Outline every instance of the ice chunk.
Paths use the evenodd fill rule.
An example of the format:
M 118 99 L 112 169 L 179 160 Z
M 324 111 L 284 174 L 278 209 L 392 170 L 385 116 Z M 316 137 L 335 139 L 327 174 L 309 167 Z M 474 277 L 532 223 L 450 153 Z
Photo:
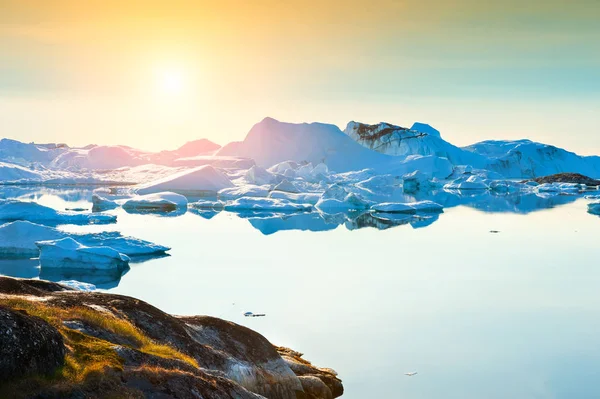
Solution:
M 278 184 L 273 188 L 273 191 L 281 191 L 291 193 L 299 193 L 298 189 L 293 183 L 286 179 L 284 179 Z
M 326 199 L 336 199 L 342 201 L 346 198 L 349 193 L 343 186 L 337 183 L 336 183 L 329 185 L 322 195 L 321 198 Z
M 444 189 L 449 190 L 488 190 L 489 187 L 485 180 L 480 177 L 476 175 L 471 175 L 467 178 L 460 178 L 454 181 L 448 183 L 444 185 Z
M 114 209 L 119 207 L 119 204 L 115 201 L 110 200 L 103 197 L 98 194 L 94 193 L 92 196 L 92 212 L 99 212 Z
M 89 247 L 81 244 L 70 237 L 57 240 L 45 241 L 36 242 L 36 244 L 40 250 L 40 263 L 43 268 L 79 268 L 109 270 L 122 270 L 128 267 L 129 257 L 109 247 Z
M 541 193 L 577 193 L 585 191 L 587 188 L 585 185 L 576 183 L 560 183 L 554 182 L 556 183 L 547 183 L 541 184 L 537 187 L 537 191 Z
M 588 204 L 588 212 L 595 215 L 600 215 L 600 201 L 596 202 L 593 202 Z
M 137 196 L 127 200 L 123 204 L 123 209 L 136 212 L 154 212 L 158 213 L 167 212 L 171 212 L 177 210 L 186 210 L 188 202 L 185 196 L 171 192 L 161 192 L 157 193 Z
M 245 173 L 244 178 L 246 182 L 257 185 L 263 185 L 273 183 L 274 177 L 270 172 L 263 168 L 258 166 L 254 165 Z
M 384 213 L 394 213 L 413 214 L 417 212 L 414 207 L 408 204 L 402 203 L 382 203 L 371 206 L 372 211 Z
M 304 212 L 312 210 L 312 205 L 308 204 L 300 204 L 281 199 L 265 198 L 259 198 L 243 197 L 225 204 L 224 209 L 228 211 L 237 212 L 243 211 L 266 212 L 280 212 L 284 213 L 291 212 Z
M 372 202 L 366 200 L 358 195 L 349 192 L 342 200 L 334 197 L 326 198 L 322 197 L 315 206 L 316 208 L 325 213 L 336 213 L 354 211 L 363 210 L 367 209 L 371 206 Z
M 116 216 L 103 214 L 86 214 L 70 212 L 61 212 L 34 202 L 22 201 L 14 199 L 4 200 L 0 199 L 0 221 L 11 221 L 24 220 L 44 224 L 103 224 L 116 222 Z
M 433 185 L 430 181 L 430 177 L 424 173 L 418 170 L 404 175 L 402 179 L 403 183 L 403 191 L 407 193 L 413 193 L 417 192 L 422 189 L 426 189 L 432 187 Z
M 419 214 L 420 212 L 427 213 L 439 213 L 443 212 L 443 206 L 435 202 L 427 200 L 422 201 L 414 202 L 406 204 L 415 209 Z
M 233 187 L 233 184 L 226 175 L 219 170 L 209 165 L 206 165 L 183 171 L 149 183 L 141 185 L 136 188 L 136 192 L 141 195 L 167 191 L 173 192 L 185 195 L 214 195 L 219 191 L 225 188 Z
M 276 164 L 269 168 L 268 171 L 272 173 L 284 174 L 287 170 L 295 171 L 298 167 L 299 166 L 296 162 L 292 161 L 285 161 Z

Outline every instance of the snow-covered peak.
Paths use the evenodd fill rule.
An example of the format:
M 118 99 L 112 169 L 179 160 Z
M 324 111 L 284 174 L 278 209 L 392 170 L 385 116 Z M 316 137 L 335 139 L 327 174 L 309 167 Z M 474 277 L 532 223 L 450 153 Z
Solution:
M 439 131 L 428 124 L 417 122 L 415 122 L 410 129 L 411 130 L 416 131 L 440 138 L 441 138 L 441 135 Z

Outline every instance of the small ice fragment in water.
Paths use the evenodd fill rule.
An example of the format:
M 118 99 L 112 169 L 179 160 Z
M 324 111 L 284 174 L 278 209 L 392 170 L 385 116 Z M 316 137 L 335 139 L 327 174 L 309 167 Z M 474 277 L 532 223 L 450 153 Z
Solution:
M 251 312 L 245 312 L 244 315 L 246 317 L 263 317 L 267 315 L 265 314 L 255 314 Z
M 415 372 L 409 372 L 404 374 L 404 375 L 411 377 L 419 373 Z

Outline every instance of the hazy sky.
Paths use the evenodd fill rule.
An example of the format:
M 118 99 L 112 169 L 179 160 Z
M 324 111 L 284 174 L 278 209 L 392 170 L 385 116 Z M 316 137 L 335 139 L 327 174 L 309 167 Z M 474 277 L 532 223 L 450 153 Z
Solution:
M 460 145 L 491 138 L 528 138 L 557 145 L 585 154 L 600 154 L 600 1 L 494 1 L 467 0 L 345 1 L 310 0 L 118 1 L 0 0 L 0 136 L 39 142 L 60 141 L 75 145 L 96 144 L 127 144 L 146 149 L 172 149 L 191 139 L 205 137 L 221 144 L 243 138 L 252 125 L 266 116 L 291 122 L 316 121 L 332 123 L 344 128 L 349 119 L 371 123 L 386 121 L 406 126 L 417 120 L 437 126 L 447 140 Z

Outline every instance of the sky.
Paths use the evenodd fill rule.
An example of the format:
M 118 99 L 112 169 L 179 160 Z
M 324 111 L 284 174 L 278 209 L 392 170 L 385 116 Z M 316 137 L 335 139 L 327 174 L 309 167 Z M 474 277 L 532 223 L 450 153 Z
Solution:
M 452 143 L 464 146 L 480 140 L 529 138 L 588 155 L 600 152 L 600 4 L 597 0 L 564 1 L 544 0 L 490 2 L 470 0 L 368 0 L 285 0 L 158 1 L 154 0 L 0 0 L 0 136 L 28 142 L 65 142 L 71 145 L 102 144 L 123 144 L 149 150 L 173 149 L 190 140 L 207 138 L 220 144 L 242 139 L 252 126 L 267 116 L 288 122 L 330 122 L 343 128 L 349 120 L 371 123 L 383 121 L 409 127 L 415 120 L 433 125 Z

